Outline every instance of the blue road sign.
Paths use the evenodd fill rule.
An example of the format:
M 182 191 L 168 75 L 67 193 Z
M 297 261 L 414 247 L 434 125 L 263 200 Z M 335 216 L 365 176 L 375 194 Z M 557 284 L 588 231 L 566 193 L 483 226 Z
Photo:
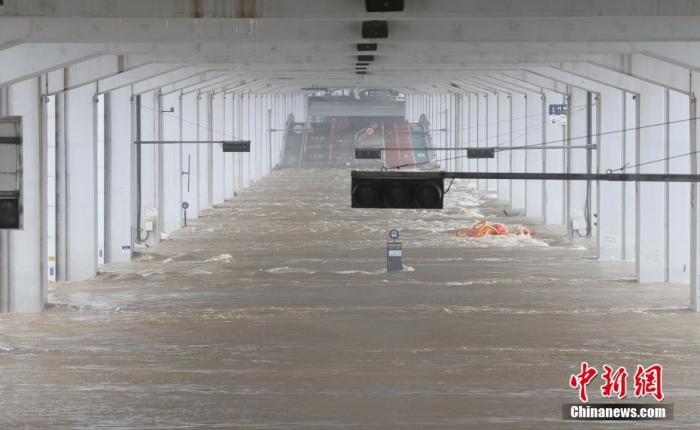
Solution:
M 399 238 L 399 231 L 395 229 L 392 229 L 389 234 L 389 235 L 391 239 L 395 240 Z

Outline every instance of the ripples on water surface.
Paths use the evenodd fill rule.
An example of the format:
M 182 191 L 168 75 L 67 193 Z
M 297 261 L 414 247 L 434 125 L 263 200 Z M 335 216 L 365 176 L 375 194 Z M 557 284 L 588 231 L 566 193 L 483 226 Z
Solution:
M 206 427 L 341 428 L 464 427 L 574 428 L 560 420 L 562 403 L 575 401 L 576 392 L 568 388 L 568 378 L 584 360 L 595 366 L 663 363 L 667 400 L 675 405 L 676 420 L 664 426 L 694 428 L 700 419 L 699 317 L 688 310 L 688 286 L 635 284 L 632 263 L 595 261 L 589 242 L 570 243 L 559 229 L 536 226 L 536 239 L 526 237 L 457 239 L 453 232 L 487 216 L 512 228 L 534 222 L 523 218 L 494 218 L 501 204 L 463 182 L 454 182 L 443 211 L 349 211 L 349 172 L 329 170 L 279 171 L 143 254 L 129 264 L 108 265 L 95 280 L 52 286 L 47 311 L 40 315 L 0 315 L 1 419 L 4 428 L 177 428 Z M 390 228 L 401 229 L 407 272 L 385 274 L 385 239 Z M 592 383 L 594 399 L 599 385 Z

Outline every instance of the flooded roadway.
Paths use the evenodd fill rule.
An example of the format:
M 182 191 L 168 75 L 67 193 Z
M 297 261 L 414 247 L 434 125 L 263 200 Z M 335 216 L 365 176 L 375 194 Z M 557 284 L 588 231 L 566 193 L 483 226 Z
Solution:
M 489 214 L 503 213 L 497 202 L 457 181 L 446 198 L 448 209 L 438 212 L 402 211 L 361 211 L 349 209 L 349 170 L 285 170 L 272 175 L 127 264 L 108 265 L 96 280 L 52 286 L 49 308 L 41 315 L 0 315 L 1 428 L 344 428 L 584 428 L 561 420 L 561 405 L 577 401 L 577 392 L 567 386 L 569 378 L 585 360 L 602 371 L 602 365 L 626 366 L 632 376 L 637 365 L 663 364 L 666 402 L 675 404 L 675 421 L 637 426 L 697 428 L 700 417 L 700 317 L 688 310 L 688 285 L 638 285 L 632 281 L 634 263 L 596 261 L 587 241 L 568 242 L 562 230 L 538 227 L 535 240 L 525 237 L 458 239 L 453 233 Z M 401 229 L 406 272 L 385 274 L 386 239 L 390 228 Z M 533 221 L 510 216 L 499 220 L 513 228 Z M 600 401 L 600 376 L 588 388 L 593 402 Z M 610 423 L 587 424 L 585 428 L 611 427 Z

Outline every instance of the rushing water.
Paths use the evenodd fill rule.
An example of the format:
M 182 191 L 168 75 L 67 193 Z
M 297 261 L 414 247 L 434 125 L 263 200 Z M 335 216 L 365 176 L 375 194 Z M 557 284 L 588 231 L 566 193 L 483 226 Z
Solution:
M 456 239 L 455 230 L 502 211 L 501 203 L 459 181 L 452 186 L 443 211 L 362 211 L 349 209 L 349 171 L 337 170 L 284 170 L 274 174 L 142 254 L 129 264 L 108 265 L 95 280 L 52 285 L 48 310 L 40 315 L 0 315 L 1 428 L 189 428 L 193 427 L 338 428 L 407 428 L 444 427 L 581 428 L 561 420 L 561 404 L 575 402 L 578 393 L 567 384 L 584 360 L 602 370 L 602 365 L 625 366 L 632 375 L 637 365 L 663 364 L 666 402 L 675 404 L 675 420 L 646 426 L 695 427 L 700 420 L 700 317 L 688 310 L 688 286 L 664 284 L 640 285 L 633 282 L 633 263 L 595 261 L 591 240 L 568 241 L 561 229 L 535 226 L 536 237 Z M 390 275 L 385 272 L 386 235 L 391 228 L 401 229 L 406 271 Z M 534 221 L 510 216 L 498 219 L 512 229 Z M 588 387 L 591 399 L 601 401 L 599 378 Z

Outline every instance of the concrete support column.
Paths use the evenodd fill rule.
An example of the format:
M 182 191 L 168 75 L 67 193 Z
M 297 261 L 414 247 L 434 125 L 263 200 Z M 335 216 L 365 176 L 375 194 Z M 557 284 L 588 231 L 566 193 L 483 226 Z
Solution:
M 593 98 L 599 114 L 595 122 L 600 124 L 599 135 L 596 136 L 597 150 L 597 160 L 599 172 L 605 172 L 609 169 L 617 169 L 623 166 L 623 134 L 615 131 L 624 129 L 623 112 L 624 92 L 611 88 L 601 88 L 601 93 Z M 598 230 L 598 258 L 603 259 L 622 259 L 623 247 L 623 187 L 622 183 L 606 182 L 597 182 L 598 210 L 597 214 Z M 578 142 L 582 144 L 586 142 Z
M 497 93 L 498 102 L 497 106 L 498 110 L 497 133 L 496 145 L 500 147 L 513 147 L 511 125 L 511 94 L 505 93 Z M 502 151 L 496 153 L 496 168 L 498 172 L 511 172 L 511 160 L 514 151 Z M 498 198 L 505 200 L 511 200 L 511 180 L 497 180 L 497 184 Z
M 200 200 L 199 195 L 199 181 L 200 175 L 198 171 L 200 166 L 199 157 L 199 146 L 212 146 L 210 145 L 198 145 L 194 143 L 182 144 L 182 153 L 181 157 L 182 171 L 189 173 L 181 175 L 182 183 L 182 200 L 188 203 L 189 207 L 187 211 L 187 215 L 188 219 L 194 219 L 198 217 L 200 208 L 199 204 Z M 182 137 L 183 141 L 194 142 L 198 140 L 198 105 L 197 94 L 192 93 L 184 96 L 180 96 Z
M 525 146 L 527 143 L 527 122 L 528 118 L 527 101 L 527 96 L 523 94 L 513 94 L 511 98 L 512 111 L 511 132 L 511 137 L 512 147 Z M 526 180 L 513 180 L 511 183 L 511 208 L 525 211 L 526 203 Z M 526 156 L 529 150 L 517 150 L 511 151 L 511 168 L 513 172 L 526 172 Z
M 499 126 L 500 122 L 499 111 L 499 98 L 498 93 L 486 93 L 487 108 L 486 131 L 487 140 L 483 146 L 490 147 L 496 147 L 499 143 Z M 485 169 L 486 172 L 497 172 L 497 162 L 496 158 L 484 160 L 486 168 Z M 498 193 L 498 180 L 487 180 L 486 182 L 485 189 L 491 193 Z
M 140 192 L 141 229 L 144 229 L 145 223 L 149 221 L 154 221 L 154 232 L 141 232 L 141 239 L 149 244 L 158 243 L 161 237 L 162 225 L 162 218 L 159 212 L 159 196 L 158 178 L 160 174 L 160 163 L 161 145 L 141 145 L 140 182 L 137 186 Z M 141 140 L 146 141 L 161 140 L 159 114 L 160 105 L 156 92 L 150 92 L 140 95 L 141 129 Z
M 470 94 L 468 114 L 469 118 L 469 148 L 475 148 L 479 146 L 480 128 L 480 107 L 482 103 L 482 98 L 480 94 Z M 477 159 L 467 159 L 468 171 L 477 173 L 478 169 Z M 474 180 L 470 180 L 470 182 L 477 182 Z
M 242 126 L 241 130 L 242 136 L 245 140 L 250 140 L 250 119 L 251 115 L 250 110 L 250 94 L 241 94 L 242 110 Z M 247 189 L 251 183 L 251 171 L 253 156 L 252 147 L 251 152 L 244 155 L 242 160 L 243 166 L 242 172 L 243 176 L 243 180 L 242 185 L 243 189 Z
M 623 237 L 624 241 L 623 250 L 623 260 L 634 261 L 636 257 L 636 184 L 632 182 L 627 182 L 623 184 L 623 214 L 624 228 Z M 635 129 L 637 126 L 637 102 L 638 97 L 634 94 L 626 92 L 624 106 L 624 128 L 626 131 L 623 135 L 624 147 L 624 165 L 636 165 L 636 139 L 637 133 Z M 598 212 L 598 208 L 594 208 L 594 213 Z
M 690 242 L 685 228 L 679 228 L 690 224 L 691 207 L 688 197 L 691 191 L 689 183 L 666 183 L 666 197 L 668 246 L 668 250 L 666 254 L 667 280 L 674 283 L 688 282 L 690 278 Z M 690 96 L 673 91 L 668 91 L 668 107 L 667 148 L 666 153 L 671 159 L 665 161 L 665 170 L 670 173 L 685 174 L 690 173 L 690 157 L 684 156 L 690 152 L 690 128 L 687 124 L 689 110 L 684 108 L 690 104 Z
M 666 230 L 658 227 L 666 225 L 667 221 L 666 209 L 664 203 L 666 199 L 666 184 L 662 183 L 639 182 L 637 186 L 637 206 L 636 210 L 637 244 L 637 278 L 640 283 L 663 282 L 667 280 L 666 254 L 668 247 Z M 668 104 L 667 91 L 661 87 L 647 85 L 640 95 L 639 110 L 639 127 L 658 125 L 638 130 L 637 149 L 637 164 L 645 163 L 663 159 L 666 155 L 666 141 L 667 137 L 665 127 L 661 126 L 667 119 Z M 655 162 L 650 164 L 637 167 L 637 173 L 666 173 L 666 162 Z
M 588 101 L 588 92 L 582 89 L 572 87 L 569 101 L 568 130 L 569 144 L 573 146 L 580 146 L 587 143 L 588 129 L 588 121 L 594 119 L 589 116 L 587 105 Z M 580 234 L 585 236 L 585 229 L 586 203 L 589 189 L 586 181 L 567 181 L 569 197 L 568 201 L 567 222 L 575 219 L 581 224 Z M 567 158 L 567 172 L 572 173 L 587 173 L 589 161 L 588 156 L 589 151 L 583 148 L 569 148 Z M 597 184 L 591 183 L 591 188 Z
M 252 132 L 253 140 L 253 145 L 255 156 L 255 166 L 254 175 L 255 181 L 259 181 L 263 175 L 263 155 L 261 109 L 261 97 L 256 93 L 253 98 L 253 117 L 254 115 Z
M 236 134 L 234 128 L 234 118 L 235 114 L 233 94 L 224 94 L 224 110 L 225 114 L 224 119 L 224 138 L 227 140 L 236 140 Z M 234 197 L 234 176 L 235 172 L 234 165 L 234 153 L 224 153 L 224 162 L 223 166 L 224 182 L 224 199 L 230 199 Z
M 182 144 L 162 144 L 160 150 L 160 173 L 158 177 L 159 211 L 162 222 L 162 232 L 170 233 L 182 228 L 182 211 L 181 207 L 182 197 L 182 189 L 181 185 L 182 177 L 182 165 L 181 160 Z M 180 104 L 179 93 L 173 93 L 159 98 L 159 113 L 162 140 L 169 141 L 182 141 L 182 136 L 182 113 Z
M 135 148 L 132 137 L 132 114 L 131 87 L 125 87 L 105 94 L 104 98 L 105 108 L 105 263 L 130 261 L 136 238 L 134 200 L 135 183 L 133 182 L 134 174 Z
M 95 125 L 96 121 L 95 85 L 91 84 L 67 92 L 65 96 L 66 109 L 65 146 L 65 170 L 56 173 L 65 178 L 66 190 L 66 212 L 65 255 L 56 257 L 66 259 L 66 280 L 82 280 L 91 278 L 96 274 L 98 265 L 97 244 L 97 158 Z
M 32 79 L 12 85 L 0 91 L 0 115 L 22 116 L 23 200 L 23 230 L 0 231 L 0 312 L 36 313 L 42 311 L 47 298 L 46 249 L 46 222 L 47 148 L 46 141 L 43 137 L 42 117 L 45 113 L 42 98 L 39 79 Z
M 224 163 L 225 155 L 220 145 L 212 145 L 212 176 L 213 184 L 212 188 L 213 196 L 213 205 L 217 205 L 223 203 L 225 199 L 224 187 L 225 181 L 224 173 L 225 169 Z M 223 93 L 219 93 L 211 95 L 212 119 L 212 140 L 226 140 L 225 134 L 226 122 L 225 102 Z
M 547 109 L 546 124 L 543 142 L 547 143 L 551 141 L 552 143 L 547 145 L 549 149 L 543 150 L 544 172 L 549 173 L 564 173 L 565 167 L 565 150 L 561 149 L 553 149 L 550 147 L 559 147 L 564 146 L 566 133 L 565 126 L 558 124 L 553 124 L 549 121 Z M 544 223 L 548 225 L 564 225 L 566 216 L 565 213 L 566 191 L 565 183 L 562 181 L 544 181 Z M 548 109 L 548 104 L 563 104 L 567 102 L 564 95 L 557 93 L 546 91 L 547 104 L 544 106 Z
M 546 99 L 544 94 L 533 93 L 529 93 L 527 99 L 527 127 L 526 144 L 530 146 L 542 144 L 545 140 L 546 136 L 545 111 Z M 530 180 L 526 182 L 526 215 L 532 217 L 543 217 L 543 192 L 544 186 L 542 180 Z M 543 150 L 539 149 L 526 150 L 526 168 L 528 173 L 537 173 L 542 172 L 543 164 Z
M 213 174 L 212 170 L 213 164 L 213 155 L 214 145 L 203 144 L 198 146 L 198 169 L 197 174 L 198 180 L 199 202 L 199 207 L 200 211 L 213 206 Z M 197 94 L 198 113 L 197 120 L 197 135 L 198 141 L 212 141 L 212 125 L 211 98 L 210 93 Z
M 237 137 L 243 139 L 243 126 L 242 119 L 243 118 L 242 111 L 243 109 L 241 93 L 235 93 L 232 95 L 234 98 L 234 129 Z M 248 154 L 234 153 L 234 168 L 235 172 L 234 177 L 234 193 L 237 193 L 241 191 L 243 187 L 243 160 Z
M 488 94 L 477 94 L 478 100 L 478 113 L 477 122 L 478 126 L 477 130 L 476 147 L 488 147 L 488 133 L 489 111 L 489 103 Z M 476 171 L 481 172 L 487 172 L 487 160 L 483 159 L 476 159 Z M 477 182 L 477 187 L 479 190 L 486 191 L 488 190 L 488 180 L 478 179 Z
M 464 123 L 464 110 L 463 106 L 464 100 L 463 95 L 454 95 L 454 109 L 452 113 L 453 121 L 453 129 L 452 133 L 454 140 L 455 149 L 453 152 L 454 161 L 453 166 L 454 171 L 462 171 L 462 162 L 465 155 L 461 149 L 463 147 Z
M 691 309 L 696 312 L 700 312 L 700 203 L 699 199 L 700 191 L 700 183 L 691 183 L 690 206 L 691 206 L 690 251 L 691 256 L 690 261 L 690 295 Z M 695 118 L 690 121 L 690 141 L 692 154 L 690 155 L 691 173 L 695 175 L 700 174 L 700 129 L 697 118 L 700 116 L 700 110 L 698 107 L 698 97 L 700 94 L 700 72 L 692 71 L 690 73 L 691 88 L 689 118 Z

